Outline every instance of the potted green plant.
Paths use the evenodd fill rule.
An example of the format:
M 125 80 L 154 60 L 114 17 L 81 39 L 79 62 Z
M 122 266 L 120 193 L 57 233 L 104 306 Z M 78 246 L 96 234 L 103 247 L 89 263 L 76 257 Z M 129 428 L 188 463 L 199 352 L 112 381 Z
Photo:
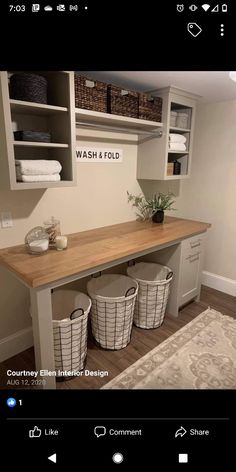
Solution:
M 136 213 L 139 219 L 143 220 L 152 219 L 153 222 L 158 223 L 162 223 L 164 220 L 164 210 L 175 210 L 171 207 L 175 202 L 173 199 L 174 195 L 171 191 L 166 194 L 160 192 L 156 194 L 151 198 L 146 198 L 141 194 L 137 196 L 131 194 L 127 191 L 128 198 L 128 202 L 132 202 L 132 206 L 136 207 L 138 209 L 138 213 Z

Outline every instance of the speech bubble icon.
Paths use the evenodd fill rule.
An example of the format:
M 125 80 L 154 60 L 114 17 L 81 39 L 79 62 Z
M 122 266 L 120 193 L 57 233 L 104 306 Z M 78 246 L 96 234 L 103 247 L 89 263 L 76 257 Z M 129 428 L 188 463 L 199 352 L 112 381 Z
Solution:
M 101 435 L 102 436 L 106 435 L 106 428 L 103 426 L 96 426 L 94 429 L 94 433 L 98 439 Z

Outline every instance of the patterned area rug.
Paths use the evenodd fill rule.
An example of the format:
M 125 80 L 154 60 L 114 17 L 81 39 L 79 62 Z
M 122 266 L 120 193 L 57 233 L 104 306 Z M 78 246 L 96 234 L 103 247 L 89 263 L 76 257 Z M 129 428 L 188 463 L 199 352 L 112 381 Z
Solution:
M 228 316 L 223 315 L 215 310 L 209 308 L 193 320 L 128 368 L 123 372 L 104 386 L 103 389 L 236 389 L 236 320 Z

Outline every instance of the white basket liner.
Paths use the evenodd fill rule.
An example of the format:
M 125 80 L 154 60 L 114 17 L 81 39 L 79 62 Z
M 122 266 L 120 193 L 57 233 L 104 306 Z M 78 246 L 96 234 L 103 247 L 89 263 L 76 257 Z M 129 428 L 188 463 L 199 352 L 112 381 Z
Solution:
M 92 308 L 91 312 L 92 330 L 93 336 L 102 348 L 114 350 L 124 348 L 129 343 L 132 329 L 135 301 L 138 289 L 138 285 L 136 281 L 127 276 L 116 274 L 105 274 L 97 278 L 93 278 L 88 282 L 87 287 L 88 293 L 92 300 Z M 135 292 L 131 295 L 125 297 L 126 292 L 134 286 Z
M 138 295 L 136 300 L 134 314 L 134 322 L 136 326 L 147 329 L 159 327 L 163 322 L 169 295 L 171 279 L 166 280 L 167 275 L 171 272 L 171 268 L 155 263 L 151 263 L 141 262 L 127 268 L 128 275 L 138 281 L 139 287 Z
M 52 293 L 53 325 L 54 348 L 55 362 L 55 367 L 56 371 L 60 370 L 65 371 L 65 370 L 70 371 L 72 370 L 77 371 L 83 369 L 85 360 L 87 353 L 87 335 L 88 315 L 91 308 L 91 301 L 87 295 L 74 290 L 58 290 Z M 70 320 L 69 316 L 74 310 L 82 307 L 84 314 L 73 320 Z

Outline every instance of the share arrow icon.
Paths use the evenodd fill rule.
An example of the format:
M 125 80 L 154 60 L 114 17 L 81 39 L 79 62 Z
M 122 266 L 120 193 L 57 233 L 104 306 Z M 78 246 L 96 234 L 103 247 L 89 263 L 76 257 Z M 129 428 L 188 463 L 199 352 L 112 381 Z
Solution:
M 187 431 L 182 425 L 181 428 L 177 430 L 175 434 L 175 438 L 179 437 L 177 436 L 183 437 L 187 432 Z

